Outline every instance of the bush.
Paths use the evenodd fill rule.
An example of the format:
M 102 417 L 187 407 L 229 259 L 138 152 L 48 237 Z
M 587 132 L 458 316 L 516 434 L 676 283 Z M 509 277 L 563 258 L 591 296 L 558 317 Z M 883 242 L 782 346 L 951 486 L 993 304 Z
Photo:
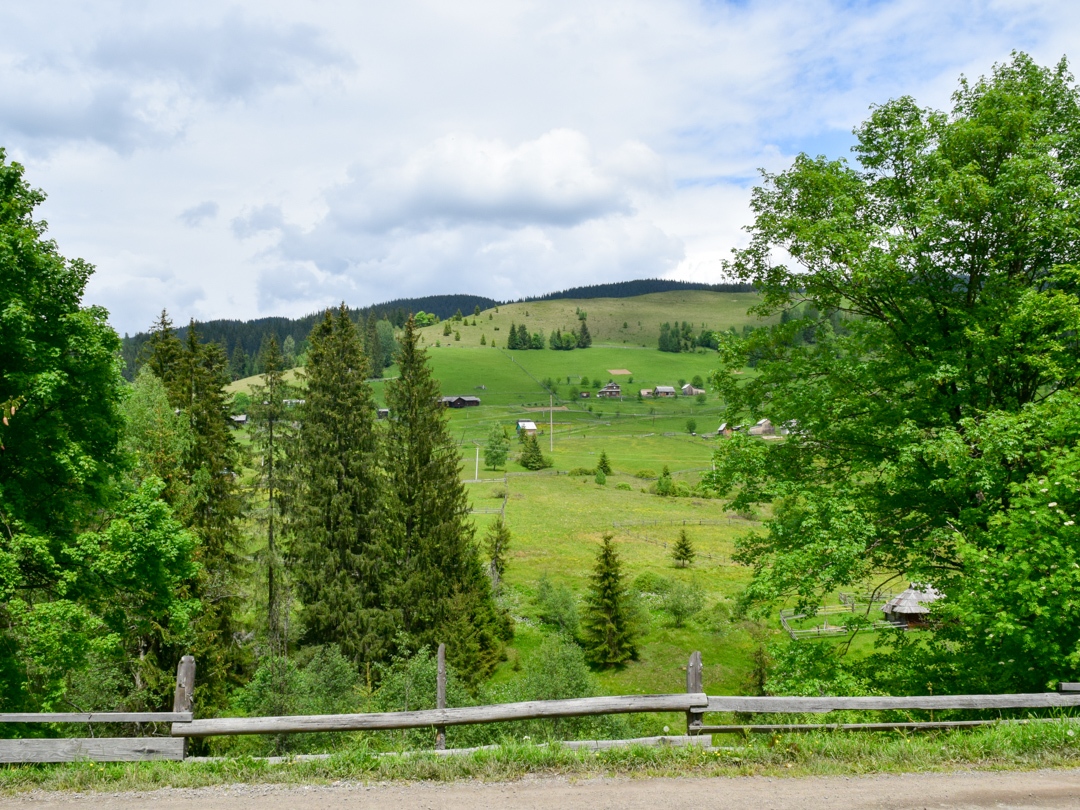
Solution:
M 636 478 L 645 480 L 652 479 L 656 478 L 656 474 L 654 470 L 648 469 L 641 469 L 634 474 Z
M 688 619 L 692 618 L 701 612 L 703 605 L 703 596 L 701 590 L 695 586 L 681 582 L 674 582 L 664 595 L 662 601 L 662 608 L 672 616 L 674 627 L 682 627 Z
M 666 593 L 671 588 L 671 581 L 651 571 L 647 571 L 637 576 L 634 580 L 631 587 L 635 591 L 641 594 L 650 594 L 661 595 Z
M 705 404 L 707 401 L 707 394 L 703 393 L 695 395 L 695 399 L 698 404 L 701 405 Z
M 599 485 L 605 485 L 607 481 L 607 477 L 602 469 L 597 469 L 595 476 L 595 482 Z
M 262 659 L 252 679 L 234 693 L 233 708 L 246 716 L 273 716 L 295 714 L 324 714 L 355 712 L 361 704 L 360 679 L 355 666 L 343 656 L 336 644 L 306 648 L 293 658 L 268 654 Z M 235 742 L 236 749 L 251 754 L 305 750 L 315 747 L 332 747 L 345 742 L 341 734 L 297 734 L 293 735 L 254 735 Z
M 595 475 L 597 469 L 593 468 L 575 467 L 568 471 L 568 476 L 590 476 Z
M 695 434 L 697 429 L 697 422 L 695 418 L 691 418 L 686 420 L 686 429 L 688 433 Z
M 627 491 L 632 491 L 632 487 L 628 483 L 624 482 L 620 482 L 615 485 L 615 489 Z
M 545 574 L 538 582 L 536 601 L 540 611 L 540 619 L 546 623 L 554 626 L 571 638 L 576 638 L 579 628 L 579 617 L 576 599 L 570 589 L 564 584 L 553 585 Z

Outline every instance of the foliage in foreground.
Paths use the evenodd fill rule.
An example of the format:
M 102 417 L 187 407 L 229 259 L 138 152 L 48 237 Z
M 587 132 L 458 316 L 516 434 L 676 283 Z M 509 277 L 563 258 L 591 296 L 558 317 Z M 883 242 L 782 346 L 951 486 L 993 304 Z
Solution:
M 755 568 L 746 602 L 764 606 L 785 599 L 811 609 L 840 588 L 860 588 L 868 581 L 899 591 L 910 581 L 931 584 L 946 597 L 932 608 L 933 633 L 916 640 L 888 633 L 895 650 L 876 661 L 894 691 L 1037 691 L 1080 675 L 1080 530 L 1074 518 L 1080 510 L 1080 367 L 1077 250 L 1080 238 L 1080 95 L 1065 63 L 1043 69 L 1022 53 L 976 82 L 961 81 L 950 113 L 921 108 L 908 96 L 878 106 L 857 132 L 856 165 L 803 155 L 754 191 L 750 247 L 738 252 L 732 270 L 763 292 L 762 316 L 809 307 L 830 317 L 791 320 L 722 345 L 723 368 L 714 378 L 735 423 L 747 412 L 792 429 L 784 442 L 765 443 L 739 433 L 722 443 L 709 481 L 720 493 L 735 493 L 735 510 L 770 501 L 775 512 L 765 534 L 746 535 L 735 558 Z M 733 375 L 755 357 L 757 374 L 749 380 Z

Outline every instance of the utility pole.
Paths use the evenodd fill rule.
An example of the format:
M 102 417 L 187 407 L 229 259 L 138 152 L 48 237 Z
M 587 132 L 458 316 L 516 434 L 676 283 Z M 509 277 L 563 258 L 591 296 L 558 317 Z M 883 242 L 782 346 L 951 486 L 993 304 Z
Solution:
M 549 395 L 549 452 L 553 452 L 553 395 Z
M 478 474 L 479 466 L 479 443 L 476 446 L 476 459 L 475 468 L 474 479 L 478 481 L 479 479 L 479 472 Z

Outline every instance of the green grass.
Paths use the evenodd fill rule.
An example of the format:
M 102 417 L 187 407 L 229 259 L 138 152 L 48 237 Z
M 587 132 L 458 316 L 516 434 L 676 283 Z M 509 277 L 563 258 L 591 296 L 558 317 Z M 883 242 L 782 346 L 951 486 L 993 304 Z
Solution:
M 1080 766 L 1080 724 L 1062 719 L 1051 723 L 1005 724 L 958 731 L 913 734 L 828 732 L 743 739 L 735 735 L 714 735 L 714 745 L 729 746 L 723 749 L 634 747 L 596 752 L 572 751 L 564 747 L 510 744 L 465 755 L 438 757 L 432 754 L 379 756 L 362 745 L 321 760 L 290 760 L 279 764 L 248 758 L 224 759 L 210 762 L 90 763 L 6 766 L 0 770 L 0 789 L 6 796 L 31 791 L 126 791 L 197 787 L 240 783 L 327 784 L 340 780 L 376 783 L 391 781 L 516 780 L 532 774 L 602 777 L 854 776 L 885 773 L 1015 769 L 1074 768 Z
M 470 313 L 462 322 L 451 322 L 451 336 L 443 335 L 445 322 L 422 329 L 428 346 L 434 346 L 436 342 L 457 347 L 479 347 L 481 334 L 485 336 L 487 344 L 505 347 L 511 324 L 525 323 L 530 333 L 542 330 L 546 336 L 556 328 L 566 331 L 578 327 L 577 308 L 587 311 L 588 328 L 595 344 L 656 348 L 662 322 L 686 321 L 692 324 L 696 333 L 702 329 L 725 330 L 733 326 L 740 330 L 744 324 L 757 325 L 766 322 L 746 313 L 760 299 L 755 293 L 719 293 L 699 290 L 665 292 L 627 298 L 569 299 L 504 305 L 474 316 Z M 460 331 L 461 341 L 454 341 L 453 331 Z M 557 354 L 577 355 L 576 351 L 552 353 Z

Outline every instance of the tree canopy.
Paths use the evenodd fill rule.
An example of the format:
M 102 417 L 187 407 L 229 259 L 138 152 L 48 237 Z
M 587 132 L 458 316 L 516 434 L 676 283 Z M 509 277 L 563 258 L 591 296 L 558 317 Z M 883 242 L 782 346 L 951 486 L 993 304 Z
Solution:
M 1074 599 L 1080 543 L 1069 494 L 1080 432 L 1080 366 L 1077 250 L 1080 228 L 1080 100 L 1065 62 L 1047 69 L 1018 53 L 978 81 L 961 80 L 949 112 L 925 109 L 908 96 L 879 105 L 856 131 L 855 162 L 800 155 L 789 170 L 768 175 L 754 193 L 750 246 L 737 252 L 729 270 L 761 291 L 763 316 L 809 307 L 830 316 L 812 320 L 813 340 L 806 343 L 804 318 L 753 331 L 744 341 L 724 335 L 715 383 L 727 403 L 729 420 L 765 416 L 792 431 L 784 443 L 765 444 L 739 434 L 721 446 L 711 483 L 742 506 L 771 500 L 775 511 L 765 534 L 744 538 L 737 555 L 756 569 L 747 599 L 758 604 L 793 596 L 809 607 L 835 588 L 862 582 L 900 588 L 910 581 L 931 584 L 946 596 L 931 612 L 936 632 L 903 657 L 909 668 L 895 670 L 899 689 L 905 672 L 925 690 L 927 680 L 980 689 L 1042 689 L 1048 681 L 1080 674 L 1080 602 Z M 750 381 L 732 375 L 753 356 L 758 374 Z

